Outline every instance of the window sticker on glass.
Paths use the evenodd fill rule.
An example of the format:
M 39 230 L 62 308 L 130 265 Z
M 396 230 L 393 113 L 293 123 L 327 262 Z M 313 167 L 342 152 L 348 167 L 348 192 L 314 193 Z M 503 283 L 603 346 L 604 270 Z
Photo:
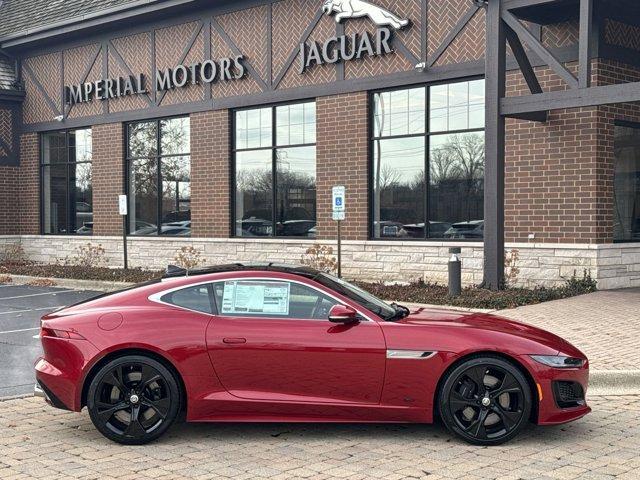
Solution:
M 258 314 L 281 315 L 289 315 L 290 284 L 281 282 L 259 282 L 237 281 L 230 281 L 224 283 L 224 289 L 222 307 L 222 314 Z

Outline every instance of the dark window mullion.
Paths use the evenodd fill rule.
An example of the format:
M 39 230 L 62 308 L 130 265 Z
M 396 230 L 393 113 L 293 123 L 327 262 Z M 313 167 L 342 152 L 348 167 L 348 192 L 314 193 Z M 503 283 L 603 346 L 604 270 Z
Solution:
M 425 109 L 425 180 L 424 199 L 425 205 L 424 209 L 425 227 L 425 239 L 430 239 L 430 217 L 431 219 L 430 204 L 430 137 L 428 132 L 430 132 L 430 100 L 431 88 L 426 87 L 425 102 L 426 102 Z
M 277 142 L 277 126 L 276 107 L 271 107 L 272 113 L 271 117 L 272 125 L 272 215 L 273 219 L 272 226 L 272 237 L 277 237 L 277 164 L 277 151 L 278 147 Z
M 161 229 L 162 207 L 163 188 L 162 171 L 161 143 L 160 120 L 156 120 L 156 161 L 157 183 L 157 237 L 162 235 Z

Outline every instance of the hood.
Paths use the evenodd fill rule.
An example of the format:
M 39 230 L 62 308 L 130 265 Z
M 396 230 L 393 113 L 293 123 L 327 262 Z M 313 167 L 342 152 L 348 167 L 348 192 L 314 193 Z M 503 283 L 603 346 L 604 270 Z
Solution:
M 561 353 L 574 356 L 585 357 L 582 353 L 561 337 L 542 329 L 495 315 L 489 314 L 464 312 L 442 309 L 412 308 L 408 316 L 395 323 L 400 327 L 407 327 L 421 331 L 423 327 L 429 327 L 431 339 L 440 345 L 433 345 L 443 350 L 454 351 L 479 348 L 501 349 L 510 350 L 518 354 L 554 354 Z

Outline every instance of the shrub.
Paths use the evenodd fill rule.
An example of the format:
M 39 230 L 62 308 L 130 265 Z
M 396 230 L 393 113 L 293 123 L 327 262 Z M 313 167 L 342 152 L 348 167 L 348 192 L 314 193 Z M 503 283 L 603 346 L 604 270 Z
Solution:
M 85 245 L 82 245 L 77 248 L 74 256 L 65 258 L 64 264 L 66 265 L 84 267 L 104 267 L 107 265 L 107 261 L 105 257 L 105 250 L 101 244 L 95 245 L 89 242 Z
M 519 259 L 519 250 L 513 249 L 505 253 L 505 258 L 504 262 L 505 270 L 505 282 L 506 286 L 514 286 L 517 282 L 518 277 L 520 270 L 517 264 Z
M 197 267 L 203 263 L 203 259 L 201 257 L 201 252 L 193 246 L 189 246 L 187 247 L 183 247 L 179 250 L 177 252 L 174 258 L 176 265 L 184 269 L 188 272 L 193 269 Z
M 308 248 L 301 259 L 301 264 L 308 267 L 327 273 L 332 273 L 336 271 L 338 266 L 336 257 L 333 256 L 333 247 L 315 244 Z
M 20 243 L 12 243 L 6 245 L 0 253 L 0 263 L 5 264 L 23 264 L 28 263 L 25 254 L 23 247 Z

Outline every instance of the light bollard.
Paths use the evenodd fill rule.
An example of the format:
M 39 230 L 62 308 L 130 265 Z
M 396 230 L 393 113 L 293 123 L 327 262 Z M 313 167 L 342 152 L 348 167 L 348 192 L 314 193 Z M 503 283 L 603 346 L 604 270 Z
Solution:
M 456 297 L 460 295 L 462 290 L 461 279 L 461 261 L 459 255 L 461 252 L 461 248 L 452 248 L 448 251 L 451 255 L 448 263 L 449 287 L 449 295 Z

